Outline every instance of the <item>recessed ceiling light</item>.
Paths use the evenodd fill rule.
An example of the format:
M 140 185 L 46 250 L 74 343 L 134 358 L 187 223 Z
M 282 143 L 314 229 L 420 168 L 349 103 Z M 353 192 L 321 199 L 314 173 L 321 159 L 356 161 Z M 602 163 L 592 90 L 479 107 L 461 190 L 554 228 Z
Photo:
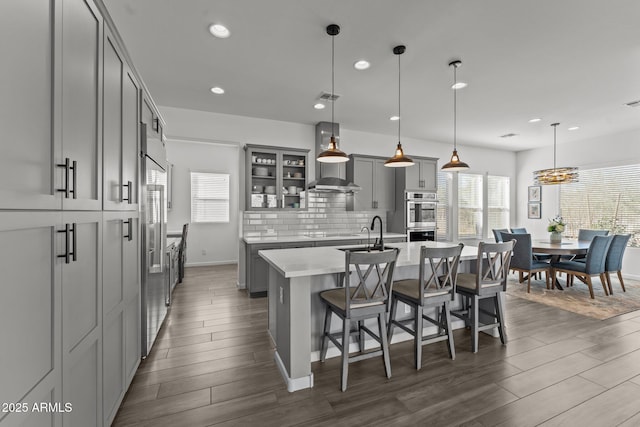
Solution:
M 370 67 L 370 63 L 367 61 L 363 59 L 364 60 L 359 60 L 354 63 L 354 68 L 357 70 L 365 70 L 369 68 Z
M 577 130 L 581 128 L 578 126 L 572 126 L 574 127 L 569 127 L 568 130 L 571 131 Z
M 451 86 L 452 89 L 456 90 L 464 88 L 467 86 L 467 83 L 463 82 L 458 82 Z
M 315 109 L 320 110 L 325 108 L 325 104 L 321 103 L 316 103 L 314 106 Z
M 389 120 L 394 121 L 396 121 L 400 119 L 400 117 L 398 116 L 391 116 Z
M 212 93 L 219 95 L 224 94 L 225 92 L 225 90 L 223 88 L 219 87 L 213 87 L 210 89 Z
M 527 121 L 530 123 L 536 123 L 541 121 L 543 119 L 539 118 L 533 118 Z
M 210 33 L 214 36 L 218 38 L 227 38 L 230 36 L 230 32 L 224 25 L 218 24 L 211 24 L 209 28 Z

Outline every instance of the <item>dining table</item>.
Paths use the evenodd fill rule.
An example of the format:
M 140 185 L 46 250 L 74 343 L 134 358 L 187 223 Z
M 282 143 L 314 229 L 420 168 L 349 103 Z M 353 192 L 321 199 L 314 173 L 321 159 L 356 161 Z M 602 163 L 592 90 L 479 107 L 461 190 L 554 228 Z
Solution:
M 533 253 L 541 253 L 551 255 L 551 264 L 559 261 L 561 256 L 566 255 L 576 255 L 587 254 L 591 242 L 589 241 L 573 239 L 565 239 L 558 243 L 553 243 L 548 240 L 532 240 L 532 249 Z M 559 290 L 563 290 L 561 285 L 557 280 L 555 282 L 556 286 Z

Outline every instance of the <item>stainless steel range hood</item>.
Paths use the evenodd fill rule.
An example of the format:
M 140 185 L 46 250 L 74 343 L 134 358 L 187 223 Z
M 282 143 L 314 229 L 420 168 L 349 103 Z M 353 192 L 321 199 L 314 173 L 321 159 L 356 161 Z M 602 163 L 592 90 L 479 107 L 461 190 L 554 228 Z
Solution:
M 349 182 L 343 179 L 336 177 L 324 177 L 310 183 L 308 187 L 308 191 L 323 192 L 332 192 L 351 193 L 359 191 L 361 187 L 355 184 Z
M 361 187 L 346 180 L 346 163 L 316 163 L 316 180 L 310 183 L 307 188 L 312 192 L 328 192 L 351 193 L 359 191 Z M 339 123 L 319 122 L 316 127 L 315 155 L 326 149 L 332 134 L 339 140 Z

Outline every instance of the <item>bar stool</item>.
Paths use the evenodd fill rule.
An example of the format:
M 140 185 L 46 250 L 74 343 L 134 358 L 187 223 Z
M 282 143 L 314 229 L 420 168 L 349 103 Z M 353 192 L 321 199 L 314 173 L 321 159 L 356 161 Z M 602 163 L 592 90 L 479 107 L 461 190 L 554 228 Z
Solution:
M 463 309 L 458 311 L 452 311 L 452 315 L 464 320 L 466 325 L 471 328 L 471 346 L 474 353 L 478 352 L 478 340 L 479 332 L 497 327 L 502 344 L 507 343 L 504 319 L 504 310 L 501 299 L 501 293 L 506 291 L 507 278 L 515 240 L 502 243 L 479 243 L 475 274 L 463 273 L 458 274 L 456 290 L 463 298 Z M 493 299 L 493 308 L 491 311 L 479 308 L 480 300 Z M 495 320 L 490 323 L 480 324 L 480 313 Z
M 455 359 L 455 353 L 453 333 L 451 328 L 450 305 L 455 298 L 457 273 L 461 252 L 464 246 L 461 242 L 458 246 L 447 248 L 433 248 L 421 247 L 418 279 L 411 279 L 395 281 L 392 289 L 389 325 L 389 342 L 391 342 L 394 327 L 399 327 L 414 337 L 414 359 L 416 370 L 421 369 L 422 345 L 447 340 L 450 359 Z M 399 301 L 412 307 L 414 317 L 409 319 L 396 320 L 397 305 Z M 438 327 L 437 333 L 423 337 L 423 319 Z M 435 308 L 435 315 L 431 317 L 425 313 L 425 309 Z M 413 330 L 405 325 L 413 322 Z
M 341 352 L 342 361 L 341 368 L 341 390 L 345 391 L 347 387 L 348 364 L 357 361 L 382 355 L 387 378 L 391 378 L 391 370 L 387 335 L 386 318 L 389 294 L 391 288 L 395 266 L 400 249 L 394 248 L 389 250 L 368 252 L 358 251 L 345 251 L 345 268 L 344 287 L 327 290 L 320 293 L 321 300 L 325 305 L 325 318 L 321 349 L 321 362 L 325 361 L 329 339 Z M 359 353 L 353 356 L 349 355 L 350 335 L 357 334 L 360 347 Z M 380 347 L 374 350 L 365 351 L 364 338 L 366 333 L 379 343 Z M 331 333 L 331 324 L 332 314 L 336 314 L 342 321 L 342 331 L 338 333 Z M 377 318 L 379 332 L 377 335 L 364 324 L 364 319 Z M 355 330 L 350 329 L 353 322 Z

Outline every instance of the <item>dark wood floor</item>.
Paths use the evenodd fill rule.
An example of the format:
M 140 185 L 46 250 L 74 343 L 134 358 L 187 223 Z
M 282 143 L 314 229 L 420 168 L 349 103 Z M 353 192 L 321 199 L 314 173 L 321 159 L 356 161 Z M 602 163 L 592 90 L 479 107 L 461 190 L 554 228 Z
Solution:
M 336 358 L 312 366 L 315 377 L 315 388 L 288 394 L 273 360 L 273 348 L 267 333 L 267 299 L 248 299 L 245 292 L 236 290 L 236 265 L 188 268 L 184 282 L 176 288 L 173 305 L 150 357 L 142 363 L 113 425 L 185 426 L 236 425 L 282 426 L 289 425 L 314 426 L 411 426 L 415 425 L 436 426 L 458 425 L 469 426 L 640 426 L 640 310 L 602 322 L 507 295 L 508 345 L 504 348 L 497 339 L 482 335 L 478 354 L 470 353 L 469 331 L 455 330 L 457 359 L 450 361 L 444 342 L 424 346 L 422 370 L 416 371 L 412 365 L 412 350 L 409 342 L 391 345 L 392 379 L 386 379 L 381 359 L 370 359 L 350 365 L 348 390 L 343 394 L 339 389 L 339 364 Z

